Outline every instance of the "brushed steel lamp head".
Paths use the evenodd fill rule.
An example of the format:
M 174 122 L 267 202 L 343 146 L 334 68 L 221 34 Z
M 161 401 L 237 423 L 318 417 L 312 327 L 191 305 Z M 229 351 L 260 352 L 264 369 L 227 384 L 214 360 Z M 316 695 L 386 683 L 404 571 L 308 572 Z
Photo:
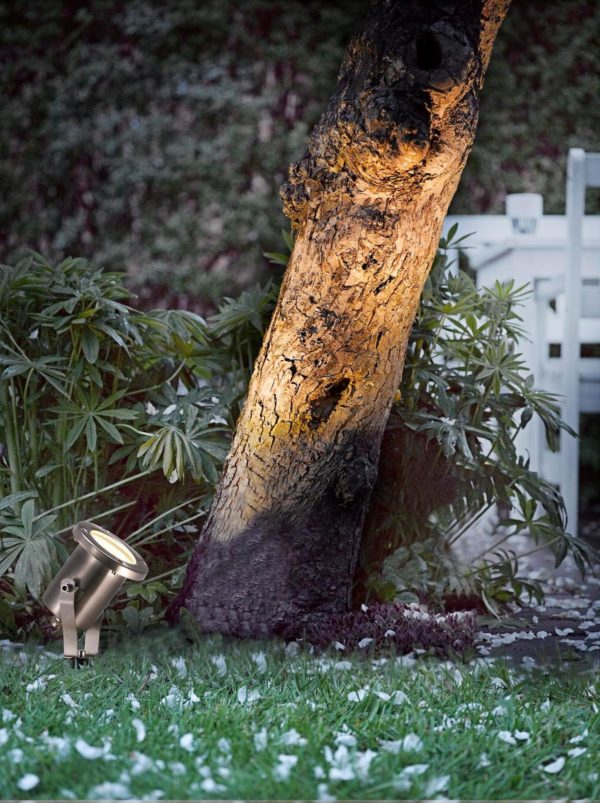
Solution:
M 64 646 L 64 656 L 78 663 L 85 662 L 89 657 L 98 654 L 100 628 L 105 609 L 127 579 L 142 581 L 148 573 L 148 566 L 136 551 L 125 542 L 101 526 L 89 521 L 81 521 L 73 529 L 73 536 L 78 545 L 49 585 L 42 598 L 43 602 L 55 614 L 54 625 L 62 627 Z M 78 629 L 85 631 L 85 642 L 83 650 L 78 647 Z

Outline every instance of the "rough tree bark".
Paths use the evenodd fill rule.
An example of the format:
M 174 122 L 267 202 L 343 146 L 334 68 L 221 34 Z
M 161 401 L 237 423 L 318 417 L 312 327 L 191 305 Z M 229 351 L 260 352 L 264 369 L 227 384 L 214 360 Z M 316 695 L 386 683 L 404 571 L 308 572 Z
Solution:
M 245 637 L 301 634 L 304 624 L 318 615 L 348 610 L 363 522 L 376 476 L 381 439 L 401 373 L 407 340 L 440 235 L 442 224 L 472 143 L 478 116 L 478 96 L 497 32 L 510 0 L 381 0 L 373 5 L 362 28 L 348 48 L 333 97 L 311 136 L 307 154 L 291 167 L 288 183 L 281 189 L 285 210 L 297 234 L 278 303 L 260 353 L 212 509 L 188 567 L 186 581 L 170 612 L 174 618 L 184 605 L 204 630 Z

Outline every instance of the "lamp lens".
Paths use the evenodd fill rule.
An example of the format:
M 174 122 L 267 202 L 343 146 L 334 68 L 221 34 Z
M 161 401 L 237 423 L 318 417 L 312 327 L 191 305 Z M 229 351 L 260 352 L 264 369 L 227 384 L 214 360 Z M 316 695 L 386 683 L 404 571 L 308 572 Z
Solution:
M 126 563 L 135 564 L 136 560 L 134 553 L 120 540 L 115 537 L 96 529 L 92 529 L 89 534 L 91 538 L 114 557 Z

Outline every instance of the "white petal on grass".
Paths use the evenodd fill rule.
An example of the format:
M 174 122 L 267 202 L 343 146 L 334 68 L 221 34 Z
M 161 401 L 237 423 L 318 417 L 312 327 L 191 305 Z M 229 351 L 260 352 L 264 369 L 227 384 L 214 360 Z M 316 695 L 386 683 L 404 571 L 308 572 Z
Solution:
M 335 796 L 330 794 L 328 790 L 327 784 L 323 783 L 319 783 L 317 787 L 317 800 L 322 801 L 336 801 L 337 799 Z
M 10 710 L 6 708 L 4 708 L 2 714 L 2 722 L 5 723 L 9 722 L 16 718 L 16 714 L 15 714 Z
M 486 753 L 482 753 L 480 757 L 479 761 L 477 765 L 478 768 L 483 768 L 491 766 L 491 763 Z
M 352 692 L 348 693 L 347 697 L 348 701 L 353 702 L 359 702 L 363 700 L 367 694 L 367 690 L 363 688 Z
M 110 749 L 110 740 L 105 741 L 102 747 L 98 747 L 88 744 L 83 738 L 78 738 L 76 741 L 74 746 L 77 752 L 83 757 L 89 760 L 97 759 L 106 755 Z
M 32 682 L 32 683 L 27 684 L 26 689 L 25 688 L 27 694 L 33 691 L 41 691 L 45 689 L 47 685 L 47 680 L 43 675 Z
M 540 710 L 545 712 L 549 711 L 551 707 L 551 703 L 549 699 L 547 699 L 540 705 Z
M 380 740 L 379 744 L 382 750 L 391 753 L 395 755 L 399 754 L 402 749 L 402 740 Z
M 178 656 L 171 659 L 171 665 L 173 665 L 176 670 L 179 677 L 184 679 L 187 675 L 187 668 L 185 660 L 182 656 Z
M 367 749 L 366 751 L 357 751 L 355 758 L 355 765 L 358 776 L 362 780 L 367 780 L 369 775 L 370 764 L 377 755 L 377 752 Z
M 226 787 L 224 785 L 216 783 L 211 777 L 204 779 L 200 785 L 203 791 L 209 792 L 219 792 L 224 791 Z
M 131 722 L 132 725 L 135 730 L 135 738 L 137 739 L 138 743 L 143 742 L 146 737 L 146 727 L 141 719 L 132 719 Z
M 408 696 L 402 691 L 398 690 L 393 693 L 392 702 L 397 705 L 403 704 L 408 701 Z
M 346 725 L 344 728 L 335 735 L 335 741 L 337 745 L 354 746 L 357 744 L 357 739 L 355 735 L 348 730 Z
M 206 754 L 205 754 L 196 758 L 194 763 L 197 771 L 202 777 L 211 777 L 212 773 L 211 768 L 204 763 L 206 758 Z
M 140 709 L 141 705 L 135 696 L 131 693 L 129 693 L 126 697 L 126 701 L 130 703 L 131 708 L 133 711 L 138 710 Z
M 381 699 L 385 701 L 389 701 L 391 699 L 391 695 L 385 692 L 379 691 L 374 691 L 375 695 Z
M 61 698 L 64 703 L 71 708 L 76 708 L 79 706 L 69 693 L 65 693 L 61 695 Z
M 193 689 L 190 689 L 187 700 L 184 704 L 184 707 L 189 707 L 194 704 L 200 702 L 200 697 L 197 696 Z
M 281 735 L 281 742 L 287 746 L 293 746 L 295 745 L 302 746 L 306 745 L 308 740 L 300 735 L 296 729 L 293 728 Z
M 278 754 L 279 764 L 274 767 L 273 774 L 275 780 L 282 781 L 287 780 L 289 777 L 292 769 L 298 761 L 298 756 L 286 754 Z
M 145 754 L 133 751 L 130 755 L 134 762 L 130 767 L 130 774 L 135 776 L 140 775 L 153 769 L 154 765 L 152 760 Z
M 572 744 L 578 744 L 584 740 L 589 734 L 589 730 L 586 728 L 582 733 L 569 739 L 568 742 Z
M 512 745 L 516 745 L 517 743 L 516 739 L 513 736 L 510 731 L 500 731 L 498 734 L 498 739 L 508 744 Z
M 439 792 L 446 790 L 450 781 L 450 776 L 448 775 L 430 778 L 424 786 L 423 794 L 425 799 L 431 799 Z
M 9 734 L 7 729 L 6 728 L 2 728 L 1 730 L 0 728 L 0 747 L 1 747 L 7 743 L 9 738 Z
M 403 768 L 401 772 L 395 779 L 393 783 L 394 787 L 399 791 L 408 791 L 412 785 L 414 777 L 424 774 L 429 768 L 429 764 L 417 764 L 413 765 L 409 765 Z
M 530 738 L 530 734 L 527 732 L 523 731 L 515 730 L 513 734 L 515 738 L 516 739 L 522 741 L 528 741 Z
M 242 704 L 252 703 L 261 697 L 260 692 L 256 689 L 252 689 L 248 690 L 248 687 L 244 685 L 238 689 L 237 696 L 238 702 Z
M 587 752 L 587 748 L 583 747 L 578 747 L 568 750 L 568 756 L 572 758 L 576 758 L 580 756 L 585 754 Z
M 352 780 L 356 777 L 353 769 L 348 763 L 348 765 L 337 767 L 332 767 L 329 772 L 329 780 Z
M 414 733 L 410 733 L 405 736 L 402 741 L 402 749 L 405 751 L 419 751 L 423 749 L 423 743 L 420 737 Z
M 352 669 L 352 663 L 349 661 L 341 660 L 343 661 L 338 661 L 334 662 L 333 667 L 334 669 L 341 670 L 348 670 Z
M 46 746 L 56 751 L 59 757 L 64 758 L 69 754 L 71 747 L 71 743 L 69 739 L 65 737 L 56 736 L 49 736 L 47 731 L 44 731 L 41 736 L 42 741 L 46 744 Z
M 125 784 L 116 782 L 104 782 L 92 788 L 88 793 L 87 799 L 104 800 L 127 799 L 131 798 L 131 792 Z
M 325 758 L 330 765 L 329 776 L 329 780 L 352 780 L 356 777 L 351 762 L 350 754 L 346 745 L 340 744 L 334 753 L 328 745 L 324 747 Z
M 367 647 L 374 641 L 373 638 L 362 638 L 358 643 L 358 647 L 362 649 Z
M 14 748 L 9 750 L 7 755 L 11 764 L 21 763 L 24 757 L 24 753 L 22 749 L 18 748 Z M 574 749 L 577 750 L 577 748 Z
M 265 726 L 262 729 L 254 734 L 254 745 L 256 751 L 261 751 L 265 749 L 267 745 L 267 730 Z
M 170 773 L 174 776 L 179 777 L 184 775 L 187 773 L 187 769 L 185 765 L 181 762 L 169 762 L 168 766 Z
M 332 643 L 336 650 L 340 651 L 344 651 L 346 648 L 344 644 L 338 641 L 336 641 Z
M 217 745 L 219 749 L 222 753 L 229 754 L 231 753 L 231 744 L 230 740 L 224 737 L 222 737 L 218 740 Z
M 380 740 L 379 742 L 381 749 L 396 755 L 402 751 L 420 751 L 423 747 L 423 743 L 419 736 L 413 733 L 411 733 L 399 740 Z
M 227 672 L 227 668 L 225 656 L 221 654 L 211 656 L 211 661 L 216 667 L 220 675 L 225 675 Z
M 23 791 L 28 791 L 34 788 L 38 785 L 40 780 L 38 776 L 32 773 L 28 773 L 18 780 L 17 784 L 18 788 Z
M 182 701 L 182 696 L 180 690 L 172 685 L 168 693 L 160 702 L 170 708 L 173 708 L 178 705 L 181 705 Z
M 193 733 L 189 732 L 180 737 L 179 744 L 182 749 L 188 752 L 193 752 L 194 748 L 194 738 Z
M 267 665 L 266 656 L 263 651 L 259 651 L 251 654 L 252 659 L 256 665 L 259 672 L 264 674 L 267 670 Z
M 556 774 L 562 770 L 565 764 L 565 757 L 561 756 L 549 764 L 542 766 L 542 771 L 552 774 Z

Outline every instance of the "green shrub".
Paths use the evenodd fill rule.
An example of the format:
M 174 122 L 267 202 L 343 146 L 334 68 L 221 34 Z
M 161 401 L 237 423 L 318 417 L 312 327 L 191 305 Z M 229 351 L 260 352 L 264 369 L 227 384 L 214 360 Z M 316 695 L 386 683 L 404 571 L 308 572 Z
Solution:
M 556 395 L 534 388 L 534 379 L 517 350 L 523 332 L 517 308 L 530 289 L 510 282 L 479 290 L 465 271 L 452 271 L 447 247 L 460 245 L 462 238 L 452 242 L 457 230 L 455 226 L 440 244 L 410 337 L 400 389 L 385 433 L 378 480 L 363 539 L 358 576 L 359 589 L 369 588 L 376 596 L 414 601 L 416 591 L 440 601 L 450 595 L 481 598 L 492 612 L 499 602 L 521 599 L 525 592 L 542 599 L 540 583 L 519 576 L 519 556 L 504 543 L 515 533 L 526 533 L 535 549 L 551 546 L 558 565 L 570 551 L 583 573 L 589 549 L 566 531 L 564 503 L 556 488 L 529 469 L 529 458 L 518 453 L 514 440 L 535 416 L 543 422 L 549 448 L 556 450 L 561 429 L 573 436 L 573 432 L 560 418 Z M 490 535 L 502 535 L 491 551 L 483 542 L 471 568 L 459 567 L 450 548 L 497 507 L 500 515 Z
M 69 259 L 54 267 L 35 254 L 13 266 L 0 266 L 0 441 L 3 459 L 0 469 L 0 584 L 17 611 L 28 611 L 30 598 L 37 599 L 65 552 L 62 539 L 76 520 L 88 518 L 100 520 L 135 544 L 155 548 L 153 567 L 157 575 L 166 558 L 169 568 L 181 550 L 178 542 L 196 532 L 193 526 L 207 506 L 227 447 L 232 424 L 230 413 L 240 382 L 223 373 L 218 384 L 200 386 L 198 377 L 211 375 L 207 325 L 199 316 L 183 311 L 137 312 L 123 302 L 128 298 L 122 275 L 94 269 L 83 260 Z

